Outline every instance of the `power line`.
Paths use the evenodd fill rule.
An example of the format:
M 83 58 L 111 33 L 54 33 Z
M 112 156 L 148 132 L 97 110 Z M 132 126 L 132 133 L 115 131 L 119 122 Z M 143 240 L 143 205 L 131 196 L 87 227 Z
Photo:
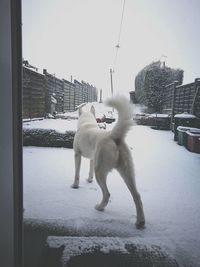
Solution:
M 120 43 L 122 28 L 124 16 L 125 4 L 125 0 L 123 0 L 122 12 L 121 16 L 120 25 L 118 37 L 117 43 L 115 47 L 116 49 L 115 58 L 114 56 L 114 61 L 113 65 L 112 72 L 114 72 L 117 61 L 118 51 L 120 47 Z
M 121 15 L 120 25 L 118 37 L 117 43 L 115 47 L 116 51 L 113 64 L 113 68 L 110 68 L 110 73 L 111 89 L 111 95 L 113 96 L 114 91 L 113 86 L 113 77 L 112 75 L 114 72 L 117 61 L 118 51 L 120 47 L 120 41 L 122 29 L 124 15 L 125 5 L 125 0 L 123 0 L 122 14 Z
M 125 0 L 123 1 L 123 5 L 122 12 L 120 26 L 118 38 L 118 42 L 117 45 L 119 45 L 120 41 L 121 34 L 123 21 L 124 16 L 125 4 Z

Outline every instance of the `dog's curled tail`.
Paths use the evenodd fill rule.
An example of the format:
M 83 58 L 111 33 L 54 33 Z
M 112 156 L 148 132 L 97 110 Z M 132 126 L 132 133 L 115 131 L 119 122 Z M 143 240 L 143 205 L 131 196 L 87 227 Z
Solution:
M 125 137 L 127 133 L 134 124 L 133 119 L 133 111 L 131 105 L 129 101 L 126 97 L 118 95 L 108 99 L 105 103 L 108 106 L 115 108 L 118 112 L 118 120 L 111 132 L 111 136 L 115 141 L 125 138 Z

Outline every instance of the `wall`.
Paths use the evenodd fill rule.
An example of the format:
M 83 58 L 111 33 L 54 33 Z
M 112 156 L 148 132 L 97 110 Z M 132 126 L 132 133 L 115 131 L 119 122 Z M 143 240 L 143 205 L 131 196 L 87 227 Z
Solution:
M 46 114 L 51 112 L 51 96 L 53 95 L 57 102 L 56 105 L 56 112 L 61 113 L 68 111 L 74 111 L 76 107 L 82 103 L 87 102 L 93 102 L 97 101 L 97 88 L 85 82 L 80 82 L 74 79 L 74 83 L 66 80 L 57 78 L 55 75 L 48 73 L 46 69 L 43 70 L 43 74 L 39 73 L 38 72 L 27 67 L 23 66 L 23 118 L 35 118 L 44 117 Z
M 73 111 L 75 106 L 75 85 L 73 83 L 63 79 L 64 96 L 64 111 Z
M 38 73 L 25 67 L 23 67 L 23 118 L 35 118 L 44 116 L 45 112 L 45 88 L 46 90 L 44 75 Z
M 184 85 L 178 86 L 177 82 L 175 82 L 166 86 L 163 93 L 163 97 L 164 101 L 163 106 L 163 113 L 164 113 L 168 112 L 173 114 L 171 115 L 179 114 L 185 112 L 187 112 L 195 115 L 200 118 L 200 79 L 197 78 L 193 83 L 186 84 Z

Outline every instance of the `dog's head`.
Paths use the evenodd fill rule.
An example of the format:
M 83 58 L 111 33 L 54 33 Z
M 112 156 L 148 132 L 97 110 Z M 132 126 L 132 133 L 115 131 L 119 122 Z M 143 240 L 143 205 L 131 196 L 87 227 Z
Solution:
M 82 107 L 81 106 L 78 110 L 79 116 L 78 124 L 78 128 L 83 124 L 87 123 L 88 124 L 97 124 L 95 116 L 95 110 L 94 106 L 91 106 L 90 111 L 83 111 Z
M 90 113 L 93 114 L 94 118 L 95 116 L 95 109 L 93 105 L 92 105 L 89 112 L 83 112 L 82 107 L 83 107 L 82 105 L 79 109 L 79 118 L 82 114 L 86 113 Z

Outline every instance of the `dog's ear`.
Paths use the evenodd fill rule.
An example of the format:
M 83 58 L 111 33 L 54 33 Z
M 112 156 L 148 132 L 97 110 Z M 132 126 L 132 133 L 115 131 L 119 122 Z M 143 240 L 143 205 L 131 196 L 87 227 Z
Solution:
M 82 108 L 81 106 L 78 110 L 79 116 L 80 117 L 83 111 L 82 112 Z
M 92 104 L 90 111 L 95 117 L 95 109 L 93 105 Z

